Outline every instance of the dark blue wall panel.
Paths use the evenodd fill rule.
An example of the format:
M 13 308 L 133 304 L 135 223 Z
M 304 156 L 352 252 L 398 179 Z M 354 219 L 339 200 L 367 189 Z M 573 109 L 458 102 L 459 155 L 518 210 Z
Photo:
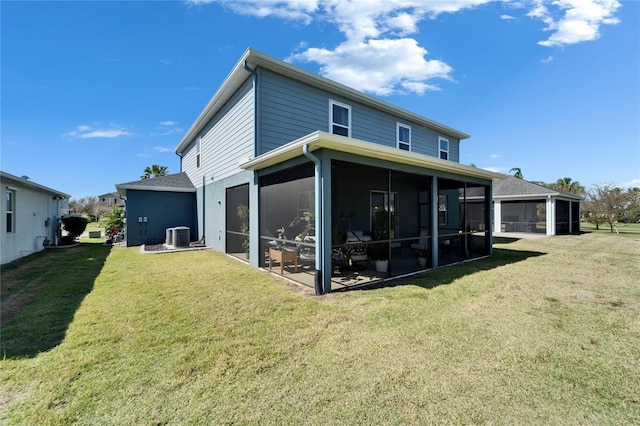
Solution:
M 160 244 L 164 242 L 167 228 L 179 226 L 186 226 L 190 228 L 190 241 L 197 241 L 196 202 L 195 193 L 154 191 L 127 190 L 126 214 L 127 218 L 127 246 L 138 246 L 144 244 Z M 143 218 L 144 222 L 139 222 L 139 218 Z

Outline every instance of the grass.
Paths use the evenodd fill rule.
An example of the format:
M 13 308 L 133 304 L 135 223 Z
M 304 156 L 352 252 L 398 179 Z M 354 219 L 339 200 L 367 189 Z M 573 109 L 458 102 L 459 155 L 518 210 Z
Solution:
M 627 237 L 636 238 L 640 238 L 640 223 L 617 223 L 616 226 L 619 235 Z M 598 230 L 596 230 L 596 226 L 594 224 L 582 222 L 581 225 L 581 230 L 587 232 L 591 232 L 607 234 L 611 234 L 611 229 L 609 225 L 605 223 L 600 225 Z
M 442 269 L 392 287 L 332 294 L 318 297 L 215 252 L 190 252 L 143 256 L 133 249 L 94 247 L 108 258 L 94 265 L 98 272 L 80 272 L 88 289 L 71 320 L 63 320 L 64 340 L 51 339 L 37 351 L 23 349 L 21 335 L 38 324 L 38 316 L 53 306 L 46 293 L 49 286 L 69 287 L 69 277 L 52 279 L 2 330 L 2 350 L 6 355 L 0 366 L 1 401 L 0 420 L 3 424 L 183 424 L 198 423 L 321 424 L 508 423 L 637 424 L 640 420 L 640 270 L 640 239 L 598 233 L 499 243 L 492 258 Z M 40 258 L 29 257 L 22 266 L 25 270 L 54 254 L 48 251 Z M 67 251 L 69 257 L 86 260 L 81 251 Z M 79 247 L 94 250 L 89 243 Z

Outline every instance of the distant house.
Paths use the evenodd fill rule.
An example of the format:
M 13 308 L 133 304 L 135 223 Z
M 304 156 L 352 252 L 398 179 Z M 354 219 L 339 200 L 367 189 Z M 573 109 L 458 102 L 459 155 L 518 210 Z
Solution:
M 402 276 L 446 264 L 490 255 L 492 250 L 491 219 L 492 183 L 504 175 L 460 164 L 460 144 L 467 134 L 249 48 L 242 56 L 176 147 L 181 167 L 195 194 L 198 239 L 204 239 L 206 245 L 244 260 L 257 267 L 286 263 L 288 277 L 303 284 L 311 284 L 319 294 L 349 285 Z M 132 222 L 144 220 L 142 210 L 132 213 L 130 190 L 142 192 L 144 181 L 119 186 L 119 194 L 127 186 L 127 228 L 131 239 Z M 145 211 L 168 216 L 171 203 L 159 197 L 153 208 L 147 206 Z M 381 257 L 387 260 L 388 270 L 377 272 L 372 261 Z M 179 223 L 166 217 L 165 224 L 174 226 Z M 428 262 L 418 262 L 418 257 L 428 257 Z
M 125 237 L 127 246 L 137 246 L 145 244 L 159 244 L 165 241 L 166 229 L 181 226 L 186 226 L 190 228 L 191 240 L 195 240 L 197 236 L 196 217 L 196 189 L 185 172 L 135 181 L 116 185 L 118 194 L 125 200 L 126 210 Z
M 557 235 L 575 233 L 580 231 L 580 202 L 583 197 L 558 191 L 514 177 L 509 177 L 501 181 L 495 182 L 493 190 L 494 212 L 494 232 L 516 233 L 539 233 L 549 235 Z
M 125 203 L 121 196 L 116 193 L 109 193 L 103 194 L 98 196 L 98 202 L 103 203 L 109 206 L 114 207 L 124 207 Z
M 57 244 L 59 236 L 58 231 L 62 215 L 67 213 L 70 195 L 33 182 L 24 177 L 19 177 L 0 171 L 0 185 L 4 193 L 1 214 L 2 221 L 1 230 L 1 263 L 4 264 L 43 249 L 43 244 L 46 240 L 51 244 Z

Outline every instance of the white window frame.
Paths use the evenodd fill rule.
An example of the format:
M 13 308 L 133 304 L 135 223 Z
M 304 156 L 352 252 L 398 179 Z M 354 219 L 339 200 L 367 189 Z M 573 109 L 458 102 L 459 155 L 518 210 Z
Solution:
M 438 158 L 446 160 L 449 160 L 450 148 L 450 146 L 449 139 L 439 136 L 438 139 L 438 151 L 439 153 Z M 442 142 L 446 142 L 446 150 L 442 149 Z M 443 157 L 443 153 L 445 157 L 444 159 Z
M 195 146 L 196 152 L 196 169 L 199 169 L 201 166 L 201 137 L 197 137 L 199 138 L 196 141 L 196 148 Z
M 15 199 L 16 191 L 11 189 L 7 187 L 5 196 L 6 210 L 6 227 L 5 231 L 12 234 L 15 233 L 16 228 L 15 227 L 15 211 L 16 201 Z M 10 195 L 10 203 L 7 203 L 9 197 Z
M 344 108 L 348 111 L 348 124 L 346 128 L 347 130 L 347 137 L 351 137 L 352 112 L 350 105 L 331 99 L 329 99 L 329 133 L 334 134 L 333 129 L 334 126 L 339 126 L 337 127 L 345 128 L 344 124 L 335 123 L 333 119 L 333 109 L 334 105 Z
M 411 126 L 405 124 L 397 121 L 396 126 L 396 144 L 397 148 L 402 149 L 401 146 L 405 146 L 407 147 L 406 151 L 411 151 L 412 149 L 412 131 Z M 408 129 L 408 141 L 401 141 L 400 138 L 400 127 Z

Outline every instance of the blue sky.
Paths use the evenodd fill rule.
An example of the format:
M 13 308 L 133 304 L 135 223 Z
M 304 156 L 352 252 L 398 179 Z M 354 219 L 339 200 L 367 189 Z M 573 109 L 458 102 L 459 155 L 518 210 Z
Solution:
M 525 179 L 549 182 L 568 176 L 587 186 L 604 183 L 640 186 L 640 2 L 609 0 L 485 0 L 391 1 L 302 0 L 203 1 L 61 2 L 1 2 L 1 170 L 79 197 L 113 192 L 116 184 L 138 179 L 148 164 L 167 165 L 170 173 L 179 173 L 179 161 L 173 149 L 248 46 L 335 80 L 472 135 L 461 145 L 461 162 L 506 173 L 515 166 L 522 169 Z

